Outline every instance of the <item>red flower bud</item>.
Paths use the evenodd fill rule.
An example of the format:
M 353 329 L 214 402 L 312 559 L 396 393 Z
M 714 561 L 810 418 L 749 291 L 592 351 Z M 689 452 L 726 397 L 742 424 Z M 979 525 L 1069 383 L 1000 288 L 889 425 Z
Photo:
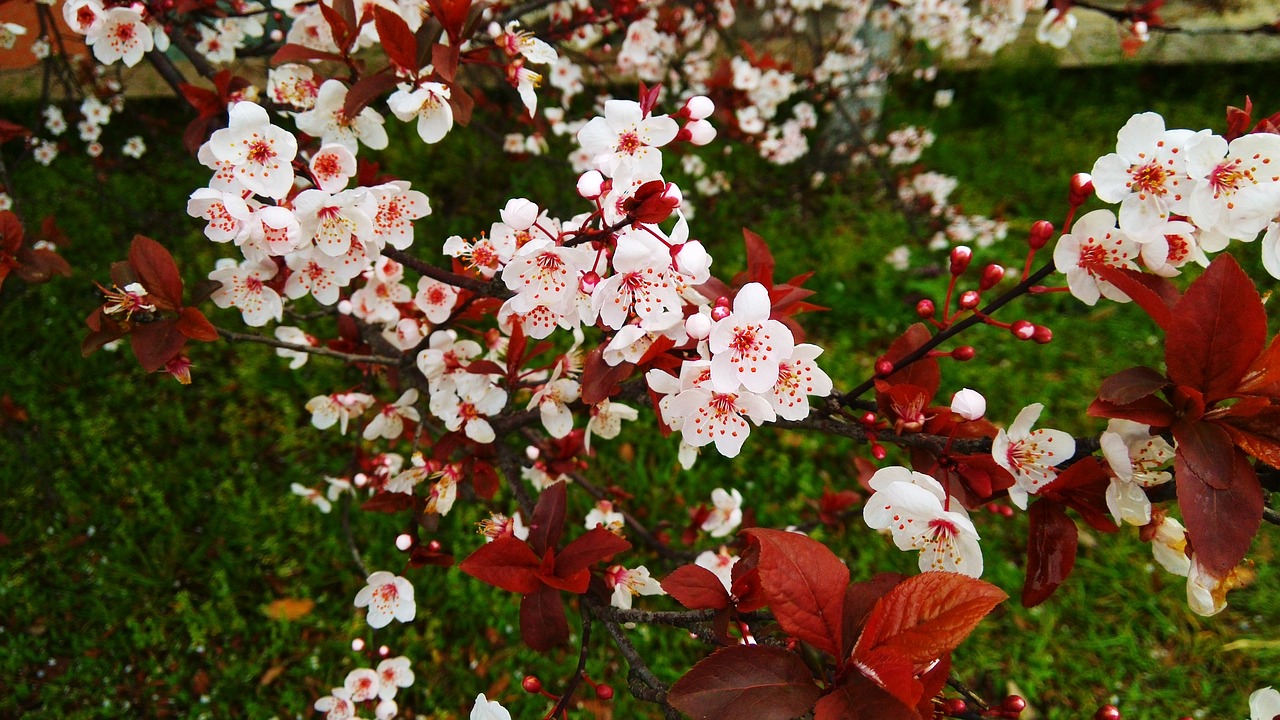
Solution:
M 1010 333 L 1020 340 L 1031 340 L 1035 331 L 1035 326 L 1029 321 L 1022 319 L 1014 322 L 1010 327 Z
M 983 270 L 979 286 L 982 291 L 988 290 L 996 285 L 1003 279 L 1005 271 L 1001 265 L 995 264 L 989 264 Z
M 1021 696 L 1013 695 L 1005 697 L 1001 704 L 1001 709 L 1009 713 L 1013 713 L 1015 717 L 1024 710 L 1026 709 L 1027 705 L 1026 701 Z
M 1077 205 L 1081 204 L 1094 194 L 1094 189 L 1091 176 L 1087 173 L 1077 173 L 1071 177 L 1069 198 L 1072 205 Z
M 602 278 L 594 271 L 588 271 L 580 277 L 579 285 L 581 292 L 588 295 L 592 293 Z
M 936 308 L 932 300 L 926 298 L 919 301 L 916 306 L 916 314 L 923 319 L 928 319 L 934 316 Z
M 1052 341 L 1053 335 L 1051 329 L 1046 326 L 1035 326 L 1032 338 L 1037 344 L 1046 344 Z
M 727 306 L 721 305 L 716 305 L 711 312 L 712 319 L 717 321 L 725 319 L 731 314 L 731 310 Z
M 952 249 L 950 255 L 950 273 L 953 275 L 959 275 L 964 273 L 972 260 L 972 252 L 971 248 L 961 245 Z
M 542 692 L 542 685 L 539 678 L 532 675 L 528 675 L 523 678 L 522 682 L 522 686 L 525 691 L 531 694 L 536 694 Z
M 1094 716 L 1095 720 L 1121 720 L 1122 716 L 1121 713 L 1117 707 L 1113 705 L 1104 705 L 1098 709 Z
M 886 449 L 881 444 L 874 444 L 871 449 L 872 455 L 878 462 L 884 460 L 887 455 Z
M 963 715 L 967 709 L 967 705 L 963 699 L 955 698 L 947 699 L 942 702 L 942 709 L 943 713 L 949 716 L 957 717 Z
M 877 417 L 874 413 L 870 412 L 866 412 L 860 419 L 861 423 L 869 427 L 874 425 L 877 421 Z
M 875 372 L 877 376 L 884 377 L 890 375 L 894 372 L 894 365 L 891 361 L 882 358 L 875 363 Z
M 595 692 L 598 699 L 606 701 L 611 700 L 615 694 L 612 686 L 602 683 L 596 685 Z
M 1044 247 L 1052 236 L 1055 229 L 1052 223 L 1046 220 L 1039 220 L 1032 225 L 1029 240 L 1029 244 L 1033 250 L 1038 250 Z
M 967 362 L 973 359 L 976 354 L 976 350 L 971 346 L 961 346 L 952 351 L 952 359 L 962 362 Z
M 960 308 L 964 310 L 972 310 L 978 307 L 981 301 L 981 294 L 977 291 L 969 290 L 961 294 L 958 303 Z

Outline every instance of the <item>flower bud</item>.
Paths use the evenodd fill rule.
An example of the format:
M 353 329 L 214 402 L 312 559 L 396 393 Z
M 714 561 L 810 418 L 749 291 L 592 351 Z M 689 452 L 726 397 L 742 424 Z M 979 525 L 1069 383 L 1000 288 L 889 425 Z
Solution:
M 884 460 L 887 456 L 887 452 L 883 445 L 878 444 L 874 444 L 871 449 L 872 457 L 878 461 Z
M 963 699 L 955 698 L 943 700 L 941 709 L 945 715 L 956 717 L 963 715 L 967 709 L 967 705 Z
M 1098 709 L 1094 716 L 1095 720 L 1121 720 L 1122 716 L 1120 711 L 1116 706 L 1108 704 L 1103 706 Z
M 875 363 L 875 372 L 877 376 L 884 377 L 891 375 L 894 371 L 894 365 L 891 361 L 882 358 Z
M 950 272 L 954 277 L 964 273 L 971 262 L 972 256 L 972 249 L 967 246 L 960 245 L 953 248 L 950 254 Z
M 673 209 L 680 207 L 683 201 L 682 194 L 678 186 L 673 183 L 667 183 L 660 197 L 664 203 Z
M 594 271 L 587 271 L 580 276 L 579 284 L 579 288 L 582 293 L 588 295 L 592 294 L 594 290 L 601 280 L 599 274 Z
M 1032 338 L 1037 344 L 1046 344 L 1052 341 L 1053 335 L 1051 329 L 1046 326 L 1035 326 Z
M 693 120 L 702 120 L 708 117 L 714 112 L 715 106 L 713 101 L 707 97 L 702 95 L 698 95 L 689 98 L 686 102 L 683 109 L 686 114 Z
M 860 418 L 860 422 L 867 427 L 873 427 L 877 421 L 877 416 L 872 412 L 867 412 Z
M 709 336 L 712 324 L 711 318 L 707 315 L 698 313 L 689 316 L 685 322 L 685 328 L 686 332 L 691 339 L 698 340 L 702 340 Z
M 542 692 L 542 685 L 539 678 L 533 675 L 528 675 L 523 678 L 521 685 L 525 691 L 531 694 L 536 694 Z
M 985 398 L 979 393 L 967 387 L 954 394 L 951 405 L 951 411 L 965 419 L 971 421 L 977 420 L 985 416 L 986 406 Z
M 1094 187 L 1092 181 L 1091 175 L 1087 173 L 1076 173 L 1071 177 L 1070 186 L 1069 199 L 1072 205 L 1079 205 L 1084 203 L 1088 198 L 1094 194 Z
M 358 652 L 363 651 L 365 646 L 365 642 L 362 638 L 357 638 L 352 640 L 351 645 L 352 650 Z
M 596 685 L 595 692 L 598 699 L 606 701 L 611 700 L 615 694 L 612 686 L 602 683 Z
M 353 482 L 356 487 L 363 487 L 368 484 L 368 476 L 363 473 L 358 473 L 353 476 Z
M 721 305 L 716 305 L 711 312 L 711 318 L 716 321 L 724 320 L 726 318 L 731 314 L 731 310 L 727 306 Z
M 270 39 L 274 42 L 281 42 L 284 38 L 284 32 L 277 28 L 272 30 L 269 35 Z
M 1005 697 L 1001 704 L 1001 709 L 1007 712 L 1016 714 L 1021 712 L 1026 709 L 1027 705 L 1026 701 L 1021 696 L 1013 695 Z
M 390 653 L 390 649 L 387 645 L 383 645 L 378 648 L 378 654 L 382 657 L 387 657 Z
M 504 208 L 499 212 L 502 222 L 517 231 L 526 230 L 534 224 L 539 213 L 539 207 L 530 200 L 523 198 L 514 198 L 507 201 Z
M 375 716 L 377 720 L 391 720 L 398 714 L 398 704 L 392 699 L 384 699 L 379 702 L 375 709 Z
M 1004 277 L 1005 270 L 1001 265 L 995 264 L 988 264 L 983 270 L 979 286 L 981 291 L 985 291 L 990 289 L 999 283 Z
M 935 314 L 936 309 L 932 300 L 926 298 L 919 301 L 916 306 L 915 310 L 917 315 L 923 319 L 927 319 L 932 318 Z
M 395 541 L 396 548 L 401 551 L 405 551 L 409 550 L 413 543 L 412 537 L 408 533 L 403 533 L 398 535 Z
M 964 310 L 972 310 L 978 307 L 981 301 L 981 296 L 978 291 L 970 290 L 962 293 L 958 301 L 959 307 Z
M 603 193 L 604 176 L 597 170 L 589 170 L 581 175 L 577 182 L 577 191 L 582 198 L 592 200 L 599 198 Z
M 961 362 L 967 362 L 973 359 L 976 355 L 976 350 L 971 346 L 961 346 L 952 351 L 951 355 L 954 360 Z
M 1029 340 L 1034 336 L 1035 327 L 1032 323 L 1024 319 L 1020 319 L 1012 323 L 1009 329 L 1011 333 L 1020 340 Z
M 1038 250 L 1044 247 L 1052 236 L 1054 232 L 1054 228 L 1053 224 L 1046 220 L 1039 220 L 1032 225 L 1029 240 L 1029 244 L 1033 250 Z
M 428 544 L 428 550 L 433 553 L 437 553 L 441 551 L 442 547 L 441 543 L 437 540 L 432 539 Z
M 700 241 L 691 240 L 676 247 L 673 257 L 677 269 L 683 274 L 697 278 L 702 278 L 709 273 L 709 269 L 712 259 Z
M 717 135 L 717 131 L 711 123 L 705 120 L 692 120 L 684 127 L 681 132 L 686 133 L 688 142 L 696 146 L 704 146 L 712 142 Z

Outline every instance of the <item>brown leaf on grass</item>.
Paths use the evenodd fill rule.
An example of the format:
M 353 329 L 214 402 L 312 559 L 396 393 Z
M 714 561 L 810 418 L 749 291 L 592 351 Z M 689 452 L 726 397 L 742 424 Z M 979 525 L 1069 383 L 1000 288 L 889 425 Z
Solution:
M 266 670 L 259 679 L 258 684 L 260 687 L 264 687 L 275 681 L 284 671 L 286 669 L 284 665 L 274 665 Z
M 315 604 L 313 600 L 305 599 L 282 598 L 274 601 L 263 607 L 263 611 L 268 617 L 275 620 L 292 621 L 303 617 L 311 612 Z

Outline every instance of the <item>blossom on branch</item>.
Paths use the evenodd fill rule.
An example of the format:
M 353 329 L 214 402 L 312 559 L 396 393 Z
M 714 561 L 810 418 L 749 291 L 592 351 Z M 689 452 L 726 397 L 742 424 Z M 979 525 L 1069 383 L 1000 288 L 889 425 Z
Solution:
M 1075 440 L 1069 433 L 1052 429 L 1031 429 L 1045 407 L 1039 402 L 1023 408 L 1007 431 L 1001 428 L 992 444 L 992 455 L 996 462 L 1015 477 L 1016 484 L 1008 490 L 1010 499 L 1021 509 L 1026 510 L 1028 495 L 1037 493 L 1041 488 L 1057 477 L 1056 466 L 1071 458 L 1075 452 Z
M 411 622 L 417 614 L 413 588 L 408 580 L 386 571 L 377 571 L 367 578 L 367 584 L 356 596 L 354 603 L 355 607 L 368 607 L 367 622 L 375 629 L 385 627 L 393 618 L 403 623 Z
M 889 530 L 897 547 L 902 550 L 920 549 L 919 566 L 921 571 L 947 571 L 980 577 L 983 570 L 983 560 L 977 531 L 963 506 L 949 497 L 939 482 L 927 475 L 897 466 L 882 468 L 873 475 L 867 484 L 875 491 L 864 507 L 864 521 L 874 530 Z

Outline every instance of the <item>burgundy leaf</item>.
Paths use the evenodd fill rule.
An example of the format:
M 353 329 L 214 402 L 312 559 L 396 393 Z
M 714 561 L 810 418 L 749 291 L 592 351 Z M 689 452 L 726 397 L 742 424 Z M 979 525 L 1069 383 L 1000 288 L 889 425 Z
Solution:
M 927 400 L 932 398 L 937 392 L 940 384 L 940 370 L 936 359 L 926 357 L 885 377 L 883 381 L 891 385 L 908 384 L 922 387 L 927 394 Z M 932 334 L 923 323 L 914 323 L 898 338 L 891 345 L 882 358 L 896 364 L 900 360 L 922 346 L 932 338 Z
M 316 60 L 342 62 L 343 58 L 339 54 L 317 50 L 298 44 L 290 44 L 283 45 L 270 59 L 270 65 L 275 65 Z
M 1099 399 L 1119 405 L 1124 405 L 1135 402 L 1154 394 L 1170 384 L 1168 379 L 1151 368 L 1139 366 L 1128 369 L 1115 374 L 1104 380 L 1098 394 Z
M 549 548 L 554 548 L 559 542 L 565 520 L 567 492 L 566 483 L 556 482 L 542 492 L 535 507 L 530 527 L 529 544 L 538 555 L 544 555 Z
M 1280 468 L 1280 408 L 1272 406 L 1262 412 L 1247 418 L 1229 418 L 1222 426 L 1230 435 L 1234 444 L 1248 454 L 1276 468 Z M 1242 401 L 1232 408 L 1240 407 Z
M 1173 307 L 1178 303 L 1180 296 L 1175 286 L 1167 278 L 1130 269 L 1113 267 L 1098 263 L 1093 269 L 1101 275 L 1102 279 L 1117 287 L 1127 295 L 1149 315 L 1162 330 L 1168 331 L 1173 321 Z
M 1075 562 L 1078 539 L 1078 530 L 1075 523 L 1067 516 L 1064 506 L 1052 500 L 1042 499 L 1032 504 L 1029 513 L 1029 519 L 1026 578 L 1023 587 L 1021 601 L 1024 607 L 1035 607 L 1051 596 L 1072 571 Z
M 1193 387 L 1203 393 L 1206 404 L 1231 396 L 1266 344 L 1267 322 L 1266 314 L 1254 284 L 1229 254 L 1222 254 L 1212 262 L 1208 269 L 1190 286 L 1177 307 L 1166 337 L 1165 357 L 1169 378 L 1177 384 Z
M 375 26 L 383 49 L 389 59 L 399 67 L 415 73 L 419 68 L 417 62 L 418 51 L 416 38 L 400 14 L 374 4 L 373 9 Z
M 201 311 L 193 307 L 183 307 L 178 319 L 178 328 L 187 338 L 211 343 L 219 338 L 217 330 L 207 319 Z
M 581 398 L 586 405 L 594 405 L 620 392 L 622 381 L 629 377 L 635 367 L 633 364 L 624 362 L 616 366 L 610 366 L 603 360 L 603 348 L 598 347 L 591 350 L 586 357 L 581 378 Z
M 699 720 L 726 720 L 737 718 L 756 720 L 789 720 L 808 714 L 820 694 L 811 672 L 799 656 L 782 648 L 753 645 L 742 645 L 722 648 L 698 663 L 670 688 L 667 698 L 671 705 L 682 712 Z
M 931 571 L 907 579 L 891 590 L 876 603 L 853 653 L 855 660 L 881 647 L 892 647 L 914 662 L 925 663 L 951 652 L 997 604 L 1008 597 L 1004 592 L 989 583 L 958 573 Z
M 832 692 L 822 697 L 815 706 L 814 720 L 920 720 L 921 716 L 914 708 L 904 705 L 860 673 L 854 673 Z
M 455 47 L 437 43 L 432 46 L 432 64 L 436 72 L 447 82 L 454 82 L 459 62 L 459 50 Z
M 183 284 L 176 265 L 171 255 L 160 243 L 141 235 L 136 235 L 131 244 L 129 254 L 129 263 L 136 273 L 140 282 L 157 302 L 156 306 L 161 309 L 176 310 L 182 307 Z
M 526 543 L 511 536 L 503 535 L 480 547 L 458 566 L 464 572 L 484 582 L 502 589 L 523 594 L 535 593 L 543 586 L 537 575 L 543 562 Z
M 595 563 L 608 560 L 618 553 L 624 552 L 632 547 L 630 542 L 602 527 L 597 527 L 572 541 L 557 554 L 555 561 L 555 575 L 562 577 L 567 577 L 589 567 Z
M 915 677 L 913 661 L 894 646 L 881 646 L 854 659 L 854 666 L 866 677 L 905 706 L 914 708 L 921 699 L 923 692 L 923 684 Z
M 1216 488 L 1204 482 L 1200 476 L 1188 468 L 1183 450 L 1179 445 L 1175 458 L 1175 476 L 1179 506 L 1182 512 L 1188 537 L 1197 560 L 1213 574 L 1223 577 L 1243 559 L 1260 525 L 1265 497 L 1254 468 L 1242 452 L 1229 447 L 1226 451 L 1231 461 L 1231 473 L 1222 488 Z
M 761 590 L 782 629 L 789 634 L 835 656 L 842 647 L 842 627 L 844 612 L 844 595 L 849 582 L 849 570 L 826 546 L 806 536 L 783 531 L 753 528 L 743 532 L 759 542 L 760 558 L 758 567 Z
M 701 566 L 690 564 L 678 568 L 660 582 L 664 591 L 687 609 L 723 609 L 730 605 L 731 599 L 723 584 L 715 574 Z
M 132 333 L 131 346 L 138 361 L 146 372 L 155 372 L 180 353 L 188 338 L 179 331 L 177 318 L 171 317 L 136 325 Z
M 845 597 L 843 626 L 844 644 L 841 657 L 847 657 L 851 654 L 858 635 L 856 631 L 861 629 L 879 599 L 908 577 L 897 573 L 880 573 L 870 580 L 854 583 L 847 588 Z
M 749 230 L 744 228 L 743 233 L 748 266 L 744 276 L 734 277 L 734 284 L 741 285 L 751 282 L 759 282 L 767 288 L 772 288 L 775 261 L 766 241 L 759 235 Z
M 1130 403 L 1120 404 L 1096 398 L 1090 405 L 1087 412 L 1092 417 L 1114 418 L 1125 419 L 1160 428 L 1168 427 L 1174 420 L 1176 415 L 1172 407 L 1160 397 L 1148 396 Z
M 364 77 L 351 86 L 344 100 L 343 114 L 347 117 L 356 117 L 367 106 L 383 94 L 395 89 L 400 81 L 394 73 L 384 72 Z
M 545 652 L 566 642 L 569 636 L 569 629 L 560 592 L 543 584 L 536 592 L 522 597 L 520 608 L 521 630 L 523 639 L 527 646 L 536 651 Z
M 412 507 L 414 503 L 414 496 L 408 493 L 392 492 L 383 490 L 377 493 L 364 502 L 361 506 L 361 510 L 371 512 L 377 512 L 393 514 L 406 510 Z
M 1237 389 L 1237 394 L 1252 394 L 1256 393 L 1280 398 L 1280 335 L 1276 335 L 1265 351 L 1259 355 L 1242 379 Z
M 1198 481 L 1216 490 L 1225 490 L 1232 483 L 1234 462 L 1231 437 L 1223 427 L 1209 422 L 1194 422 L 1178 421 L 1171 427 L 1176 444 L 1176 452 L 1181 464 L 1180 473 L 1189 473 Z

